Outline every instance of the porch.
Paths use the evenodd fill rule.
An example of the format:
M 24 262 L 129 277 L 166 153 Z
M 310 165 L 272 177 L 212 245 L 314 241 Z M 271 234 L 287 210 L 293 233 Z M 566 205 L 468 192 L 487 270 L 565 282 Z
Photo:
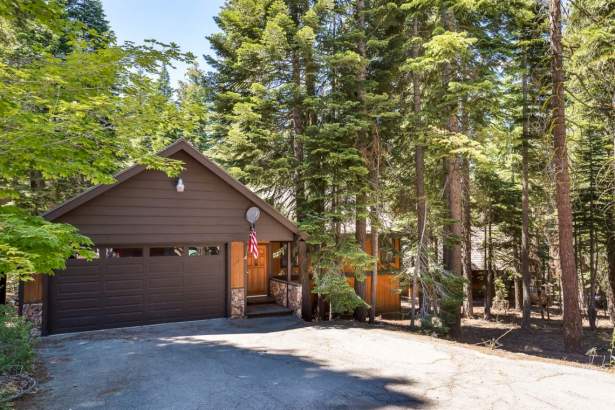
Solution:
M 258 256 L 255 257 L 247 252 L 247 244 L 242 244 L 245 266 L 245 309 L 243 315 L 231 314 L 232 318 L 244 316 L 250 318 L 257 317 L 289 315 L 293 314 L 300 318 L 302 314 L 302 302 L 303 294 L 299 271 L 299 261 L 298 242 L 282 241 L 263 241 L 258 244 Z M 233 276 L 233 267 L 230 272 Z M 234 304 L 241 303 L 237 300 Z M 234 253 L 238 253 L 238 248 Z

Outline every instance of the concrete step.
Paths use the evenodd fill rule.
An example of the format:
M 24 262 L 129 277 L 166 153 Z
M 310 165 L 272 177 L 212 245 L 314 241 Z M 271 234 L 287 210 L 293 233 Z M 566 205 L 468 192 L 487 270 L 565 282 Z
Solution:
M 249 305 L 268 304 L 275 303 L 275 299 L 271 296 L 266 295 L 263 295 L 259 296 L 248 296 L 247 299 L 247 304 Z
M 246 314 L 248 318 L 260 317 L 289 315 L 293 312 L 291 310 L 285 307 L 278 305 L 274 303 L 268 303 L 264 304 L 255 304 L 247 306 Z

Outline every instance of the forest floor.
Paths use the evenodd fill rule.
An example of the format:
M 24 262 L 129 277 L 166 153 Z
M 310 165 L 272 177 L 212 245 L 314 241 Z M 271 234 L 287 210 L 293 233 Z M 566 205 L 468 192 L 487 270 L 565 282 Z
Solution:
M 531 329 L 525 330 L 521 328 L 521 313 L 513 309 L 506 311 L 493 310 L 492 321 L 483 319 L 484 310 L 482 306 L 474 308 L 475 319 L 462 318 L 462 337 L 455 341 L 467 345 L 482 346 L 488 349 L 517 353 L 521 353 L 539 358 L 560 360 L 570 363 L 581 364 L 602 367 L 609 362 L 609 349 L 613 332 L 613 328 L 608 318 L 602 314 L 598 317 L 596 331 L 590 330 L 587 318 L 583 318 L 583 338 L 581 351 L 575 354 L 567 353 L 564 348 L 561 310 L 556 307 L 550 308 L 550 319 L 541 318 L 540 311 L 536 309 L 532 311 Z M 385 324 L 407 329 L 410 324 L 409 315 L 409 309 L 405 309 L 404 319 L 386 317 L 381 318 L 380 322 Z M 417 330 L 420 331 L 420 324 L 417 320 Z

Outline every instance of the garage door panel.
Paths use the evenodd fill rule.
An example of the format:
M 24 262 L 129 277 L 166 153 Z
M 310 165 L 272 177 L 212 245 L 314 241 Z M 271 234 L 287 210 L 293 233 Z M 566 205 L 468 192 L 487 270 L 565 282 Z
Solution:
M 57 284 L 56 291 L 57 293 L 65 296 L 70 298 L 70 295 L 74 295 L 83 297 L 86 294 L 98 294 L 100 290 L 100 284 L 98 280 L 96 281 L 77 282 L 65 283 L 61 283 Z
M 207 279 L 213 279 L 202 276 L 201 277 L 197 276 L 184 276 L 183 278 L 183 282 L 186 288 L 191 289 L 192 287 L 207 288 L 211 285 L 211 281 Z
M 97 297 L 86 298 L 82 297 L 67 299 L 60 300 L 56 305 L 58 310 L 62 311 L 79 309 L 98 308 L 99 306 L 99 298 Z
M 122 280 L 113 280 L 104 282 L 104 292 L 123 291 L 141 291 L 144 287 L 145 281 L 142 279 L 126 279 Z
M 100 274 L 100 267 L 96 266 L 95 269 L 86 269 L 81 267 L 77 270 L 69 268 L 65 271 L 54 274 L 53 279 L 58 283 L 81 283 L 91 281 L 95 281 L 99 280 Z
M 182 289 L 184 285 L 182 277 L 179 275 L 171 275 L 164 277 L 148 278 L 148 289 L 154 292 L 158 290 L 171 289 Z
M 146 301 L 147 305 L 154 305 L 160 303 L 165 303 L 173 301 L 180 303 L 183 297 L 183 292 L 161 292 L 157 293 L 152 293 L 148 294 Z
M 142 323 L 146 319 L 146 315 L 142 312 L 138 311 L 128 311 L 122 312 L 114 311 L 112 312 L 106 312 L 102 320 L 102 324 L 111 325 L 107 327 L 118 327 L 118 325 L 122 325 L 127 326 L 133 324 L 137 325 Z
M 144 273 L 144 268 L 143 264 L 110 264 L 104 267 L 105 271 L 105 274 L 109 274 L 111 275 L 115 274 L 124 275 L 128 274 L 129 275 L 139 273 Z
M 226 282 L 224 246 L 220 246 L 220 255 L 173 257 L 131 257 L 95 260 L 86 265 L 81 259 L 76 263 L 69 263 L 65 272 L 59 273 L 50 280 L 49 322 L 50 332 L 55 333 L 139 325 L 175 321 L 201 319 L 224 316 L 226 308 Z
M 184 272 L 190 274 L 195 274 L 210 273 L 214 274 L 220 271 L 220 269 L 223 269 L 223 262 L 209 263 L 208 262 L 209 259 L 214 258 L 218 259 L 220 257 L 207 256 L 196 258 L 197 259 L 204 260 L 205 264 L 193 263 L 186 263 L 184 266 Z
M 132 306 L 141 306 L 144 302 L 144 295 L 138 294 L 140 295 L 126 295 L 106 297 L 102 298 L 102 304 L 105 306 L 116 306 L 120 307 L 129 305 Z
M 182 271 L 183 261 L 186 257 L 172 256 L 164 256 L 160 257 L 150 257 L 147 263 L 148 269 L 148 274 L 175 274 Z
M 85 327 L 91 328 L 96 326 L 99 322 L 99 315 L 82 315 L 77 317 L 68 317 L 58 319 L 57 324 L 57 329 L 64 331 L 71 329 L 75 329 L 80 330 Z
M 185 319 L 186 314 L 181 307 L 171 307 L 167 308 L 161 308 L 153 310 L 149 310 L 147 313 L 147 319 L 152 323 L 163 321 L 177 321 Z

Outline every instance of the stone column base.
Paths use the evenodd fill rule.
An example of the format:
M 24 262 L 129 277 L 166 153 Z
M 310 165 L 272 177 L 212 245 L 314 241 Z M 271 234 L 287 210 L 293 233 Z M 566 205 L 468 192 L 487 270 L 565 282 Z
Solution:
M 241 288 L 232 288 L 231 291 L 231 309 L 230 316 L 232 319 L 243 318 L 245 317 L 245 289 Z
M 288 300 L 289 298 L 289 303 L 288 307 L 295 313 L 298 318 L 302 318 L 302 288 L 300 284 L 291 283 L 289 287 L 289 293 Z
M 30 304 L 23 304 L 22 309 L 22 316 L 32 323 L 32 330 L 31 332 L 33 336 L 40 336 L 42 331 L 42 327 L 43 319 L 42 321 L 43 309 L 43 303 L 32 303 Z

